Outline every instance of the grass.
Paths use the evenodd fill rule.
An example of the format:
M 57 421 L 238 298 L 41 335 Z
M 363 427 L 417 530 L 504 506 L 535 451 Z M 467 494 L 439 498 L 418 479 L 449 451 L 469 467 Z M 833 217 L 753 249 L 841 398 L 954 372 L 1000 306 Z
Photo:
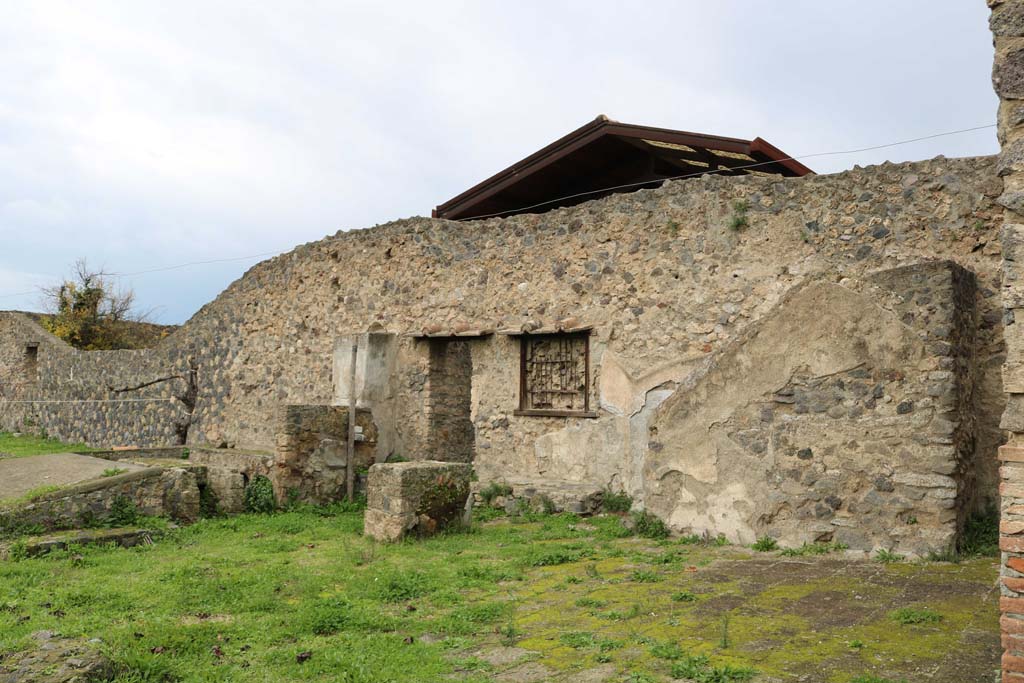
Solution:
M 753 550 L 761 552 L 768 552 L 776 550 L 778 546 L 777 540 L 769 536 L 764 536 L 760 538 L 751 546 Z
M 490 505 L 497 497 L 506 497 L 512 494 L 513 490 L 509 484 L 502 482 L 497 481 L 489 483 L 478 492 L 485 505 Z
M 830 680 L 845 681 L 865 670 L 864 661 L 850 655 L 852 637 L 863 638 L 872 656 L 907 664 L 909 673 L 923 661 L 941 661 L 968 624 L 997 633 L 997 613 L 993 610 L 990 626 L 975 602 L 952 596 L 916 611 L 943 615 L 938 622 L 894 623 L 900 591 L 891 592 L 887 584 L 834 578 L 834 568 L 822 571 L 822 589 L 862 594 L 871 616 L 849 628 L 814 621 L 816 612 L 785 613 L 818 588 L 804 575 L 787 583 L 789 574 L 765 575 L 763 557 L 747 549 L 705 542 L 681 547 L 673 540 L 623 535 L 620 515 L 593 516 L 585 526 L 572 514 L 497 520 L 428 539 L 381 546 L 362 536 L 362 512 L 341 505 L 207 519 L 167 533 L 154 545 L 129 549 L 92 547 L 55 552 L 45 557 L 0 563 L 0 652 L 26 647 L 31 633 L 42 629 L 103 639 L 102 648 L 122 671 L 115 683 L 270 680 L 277 681 L 339 680 L 352 683 L 445 681 L 458 670 L 458 679 L 471 683 L 492 680 L 502 666 L 486 664 L 485 650 L 503 645 L 520 647 L 563 682 L 599 664 L 611 663 L 620 673 L 614 680 L 667 680 L 671 676 L 700 683 L 726 683 L 750 680 L 756 669 L 766 677 L 839 670 Z M 990 562 L 978 560 L 954 566 L 928 568 L 927 585 L 946 576 L 977 575 L 980 596 L 994 580 Z M 872 566 L 894 582 L 910 581 L 901 566 Z M 714 605 L 719 598 L 743 596 L 738 606 Z M 734 573 L 748 561 L 759 561 L 744 577 Z M 123 504 L 124 516 L 136 512 Z
M 607 486 L 603 492 L 601 505 L 604 512 L 621 513 L 629 512 L 633 503 L 633 498 L 623 491 L 616 491 Z
M 103 471 L 101 475 L 104 478 L 116 476 L 120 474 L 129 471 L 125 468 L 108 468 Z
M 0 432 L 0 457 L 25 457 L 44 454 L 74 452 L 86 452 L 94 450 L 81 443 L 68 444 L 43 436 L 24 434 L 16 436 L 9 432 Z
M 904 556 L 896 553 L 887 549 L 878 549 L 875 556 L 876 561 L 884 564 L 888 564 L 900 562 L 904 560 Z
M 903 625 L 935 624 L 943 620 L 943 616 L 926 608 L 921 609 L 917 608 L 902 608 L 892 612 L 891 616 L 894 621 Z
M 741 199 L 733 202 L 732 206 L 733 212 L 729 219 L 728 225 L 731 230 L 736 231 L 744 230 L 749 224 L 748 212 L 749 210 L 749 202 L 745 199 Z
M 836 542 L 832 543 L 826 543 L 819 542 L 810 544 L 806 543 L 797 548 L 786 548 L 780 551 L 780 555 L 790 557 L 796 557 L 822 555 L 844 550 L 848 548 L 845 544 Z
M 0 508 L 8 507 L 12 507 L 31 502 L 51 493 L 61 490 L 63 487 L 60 485 L 43 485 L 32 489 L 19 496 L 9 498 L 0 500 Z
M 995 506 L 991 506 L 983 511 L 968 518 L 959 543 L 958 554 L 962 557 L 998 557 L 999 553 L 999 511 Z

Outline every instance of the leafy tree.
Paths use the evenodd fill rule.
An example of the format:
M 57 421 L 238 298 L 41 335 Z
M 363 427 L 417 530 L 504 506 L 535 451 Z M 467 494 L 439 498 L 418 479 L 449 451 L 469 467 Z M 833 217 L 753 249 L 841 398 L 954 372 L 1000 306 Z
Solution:
M 137 346 L 133 329 L 134 324 L 147 322 L 148 313 L 135 311 L 135 296 L 133 290 L 117 288 L 112 282 L 110 275 L 104 271 L 91 269 L 83 258 L 76 262 L 71 277 L 54 286 L 43 289 L 44 301 L 49 314 L 40 321 L 47 330 L 76 348 L 87 350 L 104 350 L 133 348 Z

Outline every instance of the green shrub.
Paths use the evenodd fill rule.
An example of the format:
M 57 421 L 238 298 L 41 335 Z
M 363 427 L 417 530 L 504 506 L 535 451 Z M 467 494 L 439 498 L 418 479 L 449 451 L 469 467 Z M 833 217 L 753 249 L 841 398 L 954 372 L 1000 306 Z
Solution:
M 642 511 L 634 514 L 633 518 L 636 534 L 642 537 L 655 539 L 666 538 L 671 534 L 666 524 L 660 519 L 654 515 L 646 511 Z
M 739 231 L 749 226 L 748 212 L 749 208 L 749 201 L 742 199 L 734 202 L 732 207 L 733 211 L 729 221 L 729 228 L 734 231 Z
M 875 559 L 879 562 L 887 564 L 903 561 L 904 557 L 892 551 L 885 549 L 879 549 L 876 553 Z
M 505 497 L 511 495 L 513 491 L 512 487 L 508 484 L 503 482 L 495 481 L 482 488 L 479 492 L 480 497 L 486 505 L 490 505 L 497 497 Z
M 656 572 L 650 570 L 638 569 L 632 573 L 631 578 L 632 581 L 642 583 L 653 583 L 662 581 L 663 577 Z
M 697 596 L 690 591 L 686 590 L 674 593 L 671 597 L 672 600 L 676 602 L 692 602 L 697 600 Z
M 541 495 L 539 498 L 541 512 L 546 515 L 552 515 L 556 513 L 556 506 L 553 500 L 548 495 Z
M 622 513 L 627 512 L 631 509 L 633 502 L 633 498 L 623 491 L 615 492 L 608 487 L 603 491 L 602 502 L 602 510 L 606 512 L 615 513 Z
M 428 576 L 422 572 L 416 571 L 400 571 L 391 569 L 375 577 L 372 585 L 375 597 L 384 602 L 391 603 L 403 602 L 421 597 L 431 592 L 434 588 Z
M 123 468 L 109 468 L 102 471 L 101 477 L 106 478 L 116 476 L 127 471 L 127 469 Z
M 624 683 L 657 683 L 657 679 L 653 676 L 645 672 L 632 672 L 624 679 Z
M 12 561 L 19 561 L 27 558 L 28 556 L 27 544 L 24 539 L 16 539 L 9 547 L 7 553 L 8 553 L 7 557 Z
M 763 536 L 756 541 L 752 546 L 754 550 L 762 552 L 768 552 L 776 550 L 778 546 L 777 540 L 769 536 Z
M 127 526 L 135 524 L 138 519 L 138 513 L 134 501 L 128 497 L 123 495 L 118 495 L 112 501 L 107 521 L 110 526 Z
M 927 555 L 926 559 L 930 562 L 938 562 L 959 563 L 961 559 L 956 549 L 952 548 L 947 548 L 941 551 L 930 551 Z
M 891 618 L 898 623 L 905 625 L 931 624 L 941 622 L 944 616 L 928 609 L 908 608 L 901 608 L 891 613 Z
M 543 550 L 539 551 L 532 555 L 527 559 L 527 563 L 532 567 L 554 566 L 578 561 L 592 555 L 588 550 L 564 547 Z
M 730 683 L 750 680 L 757 674 L 756 670 L 748 667 L 736 667 L 729 665 L 724 665 L 716 667 L 710 665 L 707 655 L 699 655 L 693 656 L 685 655 L 673 664 L 671 674 L 673 678 L 686 679 L 695 683 Z
M 219 505 L 217 497 L 212 488 L 208 485 L 203 485 L 199 487 L 199 507 L 200 517 L 205 518 L 217 517 L 219 513 Z
M 812 555 L 822 555 L 837 551 L 845 550 L 849 547 L 846 544 L 837 542 L 832 543 L 818 542 L 809 544 L 805 543 L 798 548 L 785 548 L 780 553 L 780 555 L 794 557 Z
M 245 489 L 244 495 L 245 509 L 250 512 L 257 513 L 271 513 L 275 511 L 277 507 L 276 499 L 272 483 L 266 476 L 261 475 L 257 475 L 250 480 Z
M 560 635 L 559 638 L 560 642 L 574 649 L 597 649 L 602 652 L 605 652 L 623 647 L 622 646 L 624 642 L 607 638 L 603 638 L 589 632 L 568 632 Z
M 584 649 L 596 646 L 597 639 L 593 633 L 585 632 L 569 632 L 563 633 L 559 636 L 560 642 L 574 649 Z
M 673 661 L 683 659 L 686 655 L 685 651 L 675 642 L 668 641 L 655 644 L 650 650 L 651 655 L 657 658 L 671 660 Z
M 999 512 L 996 507 L 991 506 L 984 511 L 971 516 L 966 521 L 958 546 L 959 554 L 966 557 L 980 556 L 995 557 L 999 555 Z
M 577 607 L 598 609 L 606 606 L 607 605 L 606 601 L 596 599 L 587 597 L 583 597 L 578 599 L 575 603 Z

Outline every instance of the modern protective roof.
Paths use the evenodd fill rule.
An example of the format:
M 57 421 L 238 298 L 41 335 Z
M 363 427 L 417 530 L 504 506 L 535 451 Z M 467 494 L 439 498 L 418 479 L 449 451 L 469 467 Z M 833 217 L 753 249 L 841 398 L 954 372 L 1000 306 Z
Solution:
M 768 175 L 794 177 L 814 172 L 760 137 L 748 140 L 616 122 L 603 115 L 436 207 L 432 213 L 433 217 L 457 220 L 540 212 L 576 204 L 610 194 L 657 186 L 667 179 L 712 172 L 727 175 Z

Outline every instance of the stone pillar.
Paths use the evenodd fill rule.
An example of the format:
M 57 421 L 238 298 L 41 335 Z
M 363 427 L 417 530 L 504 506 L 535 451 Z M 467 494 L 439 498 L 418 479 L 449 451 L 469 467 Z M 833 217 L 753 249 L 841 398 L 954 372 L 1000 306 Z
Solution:
M 993 84 L 1000 99 L 998 118 L 998 136 L 1001 147 L 998 171 L 1004 182 L 1004 191 L 999 201 L 1005 208 L 1002 240 L 1003 254 L 1003 274 L 1002 291 L 1007 355 L 1003 369 L 1004 390 L 1008 393 L 1008 404 L 1000 426 L 1009 432 L 1009 443 L 1000 448 L 1001 500 L 1000 547 L 1002 554 L 1000 609 L 1003 647 L 1002 678 L 1004 682 L 1024 683 L 1024 248 L 1024 85 L 1024 0 L 987 0 L 992 12 L 990 22 L 995 44 L 995 61 L 993 69 Z

